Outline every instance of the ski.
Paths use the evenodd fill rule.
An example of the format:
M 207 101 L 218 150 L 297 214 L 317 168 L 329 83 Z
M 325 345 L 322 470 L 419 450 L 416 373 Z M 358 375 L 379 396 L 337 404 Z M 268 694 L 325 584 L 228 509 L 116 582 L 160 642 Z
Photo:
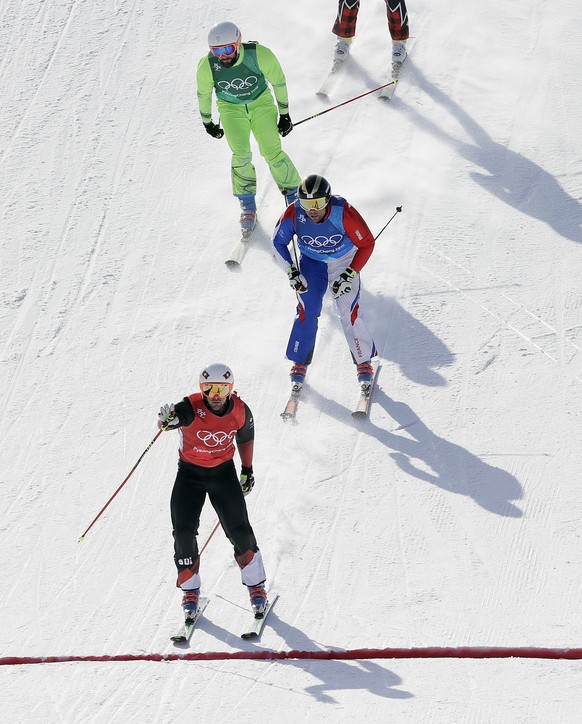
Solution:
M 243 231 L 241 233 L 241 237 L 234 246 L 228 258 L 225 263 L 228 268 L 234 269 L 238 269 L 240 266 L 250 243 L 250 240 L 256 228 L 256 224 L 252 229 Z
M 372 395 L 375 386 L 378 373 L 380 366 L 377 358 L 372 361 L 373 372 L 373 376 L 370 387 L 365 391 L 360 391 L 360 396 L 355 411 L 352 412 L 352 417 L 356 419 L 363 419 L 367 418 Z
M 205 597 L 200 597 L 198 610 L 193 618 L 187 619 L 177 632 L 171 636 L 171 640 L 176 643 L 181 642 L 187 642 L 189 641 L 198 622 L 209 602 L 209 598 Z
M 398 77 L 394 78 L 393 76 L 391 83 L 383 88 L 379 93 L 378 97 L 384 100 L 391 100 L 394 95 L 398 81 Z
M 257 615 L 253 614 L 252 622 L 245 632 L 241 634 L 241 638 L 248 639 L 258 638 L 260 636 L 266 621 L 268 615 L 273 606 L 278 598 L 279 593 L 268 593 L 268 603 L 264 613 Z
M 392 67 L 391 76 L 392 82 L 381 90 L 378 97 L 384 100 L 391 100 L 393 97 L 397 87 L 402 67 L 409 55 L 414 43 L 414 39 L 412 36 L 408 41 L 406 48 L 406 56 L 395 73 L 393 65 Z
M 338 77 L 339 72 L 343 67 L 345 63 L 345 60 L 334 60 L 331 69 L 317 92 L 316 95 L 326 97 L 328 96 Z
M 293 424 L 299 424 L 296 418 L 296 414 L 301 394 L 302 386 L 297 389 L 293 386 L 289 399 L 283 411 L 280 416 L 286 422 L 290 422 Z

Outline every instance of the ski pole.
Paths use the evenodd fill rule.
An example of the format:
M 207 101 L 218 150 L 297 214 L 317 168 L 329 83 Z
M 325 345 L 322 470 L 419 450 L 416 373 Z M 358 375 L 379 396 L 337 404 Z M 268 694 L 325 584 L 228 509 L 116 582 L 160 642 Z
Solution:
M 200 557 L 210 541 L 220 524 L 220 520 L 219 522 L 218 520 L 214 528 L 207 539 L 202 548 L 199 552 L 199 557 Z
M 392 216 L 377 235 L 375 236 L 374 240 L 377 240 L 379 237 L 394 218 L 398 213 L 402 211 L 402 206 L 397 206 L 395 212 Z
M 129 479 L 143 458 L 158 438 L 162 432 L 166 430 L 167 426 L 167 422 L 158 432 L 145 449 L 129 473 L 117 489 L 84 532 L 79 538 L 78 542 L 83 542 L 84 537 L 94 524 L 100 517 L 125 484 Z M 172 418 L 167 421 L 170 422 Z
M 299 270 L 299 261 L 297 245 L 296 240 L 296 235 L 294 234 L 292 238 L 292 247 L 294 254 L 294 259 L 296 268 Z
M 320 116 L 331 111 L 356 100 L 387 87 L 396 83 L 396 80 L 389 81 L 390 82 L 361 94 L 325 110 L 303 119 L 293 124 L 294 128 L 295 127 L 305 122 Z
M 294 257 L 295 266 L 298 272 L 300 271 L 299 258 L 296 237 L 295 233 L 292 238 L 292 249 L 294 253 L 293 255 Z M 299 294 L 306 291 L 306 287 L 301 284 L 301 289 L 294 290 Z

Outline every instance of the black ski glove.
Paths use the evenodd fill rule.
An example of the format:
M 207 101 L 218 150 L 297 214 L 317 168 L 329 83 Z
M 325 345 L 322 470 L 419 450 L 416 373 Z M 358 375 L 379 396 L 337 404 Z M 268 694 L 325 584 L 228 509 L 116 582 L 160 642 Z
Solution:
M 291 120 L 290 116 L 287 112 L 287 114 L 281 114 L 279 118 L 278 124 L 278 128 L 279 134 L 283 137 L 287 136 L 293 128 L 293 124 Z
M 356 272 L 348 266 L 345 271 L 340 274 L 338 279 L 335 280 L 332 285 L 332 291 L 335 298 L 339 297 L 351 291 L 353 281 L 356 276 Z
M 307 291 L 308 286 L 305 278 L 296 267 L 293 265 L 287 269 L 288 278 L 291 286 L 296 292 L 301 293 Z
M 248 495 L 251 491 L 254 486 L 255 482 L 252 466 L 246 467 L 242 466 L 241 470 L 240 481 L 240 485 L 244 496 Z
M 217 139 L 223 138 L 224 133 L 223 129 L 217 124 L 214 124 L 211 120 L 211 122 L 203 124 L 208 134 Z

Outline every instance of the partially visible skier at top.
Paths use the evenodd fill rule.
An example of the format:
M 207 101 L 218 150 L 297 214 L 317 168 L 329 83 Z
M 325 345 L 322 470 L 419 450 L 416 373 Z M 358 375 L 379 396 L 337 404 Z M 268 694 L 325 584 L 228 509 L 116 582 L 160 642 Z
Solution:
M 288 95 L 285 77 L 279 62 L 271 50 L 253 41 L 243 43 L 240 29 L 233 23 L 226 20 L 214 26 L 208 33 L 209 53 L 200 60 L 197 71 L 197 94 L 200 114 L 207 133 L 219 140 L 224 134 L 232 152 L 231 179 L 233 193 L 239 200 L 242 211 L 240 220 L 242 235 L 249 235 L 257 224 L 256 199 L 256 172 L 252 160 L 250 137 L 251 131 L 257 142 L 261 156 L 265 159 L 272 175 L 287 204 L 294 201 L 296 189 L 301 179 L 294 165 L 282 148 L 280 136 L 288 135 L 293 127 L 289 112 Z M 219 116 L 218 123 L 212 122 L 212 95 L 215 91 Z M 272 86 L 275 98 L 274 102 L 268 83 Z
M 405 0 L 385 0 L 389 30 L 392 41 L 392 76 L 397 78 L 406 55 L 406 42 L 409 37 L 408 15 Z M 338 38 L 334 51 L 334 63 L 342 63 L 347 57 L 350 50 L 350 45 L 356 33 L 357 18 L 360 6 L 360 0 L 339 0 L 337 16 L 332 31 Z

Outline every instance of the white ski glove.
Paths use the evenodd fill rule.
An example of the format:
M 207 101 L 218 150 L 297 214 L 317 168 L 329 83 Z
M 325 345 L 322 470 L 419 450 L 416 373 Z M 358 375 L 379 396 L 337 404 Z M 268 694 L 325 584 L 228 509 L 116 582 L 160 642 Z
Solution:
M 349 266 L 345 271 L 340 274 L 338 279 L 335 280 L 332 285 L 332 292 L 336 298 L 350 292 L 352 288 L 352 285 L 357 273 L 352 269 Z
M 171 429 L 177 427 L 179 424 L 179 419 L 175 413 L 174 404 L 166 404 L 161 406 L 160 411 L 158 414 L 158 427 L 161 429 Z

